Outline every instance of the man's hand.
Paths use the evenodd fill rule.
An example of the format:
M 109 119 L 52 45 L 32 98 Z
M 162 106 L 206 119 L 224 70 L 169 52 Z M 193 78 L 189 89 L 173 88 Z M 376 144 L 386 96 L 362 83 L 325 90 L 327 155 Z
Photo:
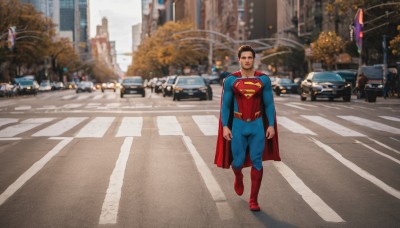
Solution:
M 223 136 L 226 140 L 230 141 L 232 138 L 232 133 L 230 129 L 226 126 L 224 126 L 223 129 Z
M 272 139 L 274 137 L 275 133 L 274 127 L 272 126 L 268 126 L 267 130 L 266 131 L 266 138 L 268 139 Z

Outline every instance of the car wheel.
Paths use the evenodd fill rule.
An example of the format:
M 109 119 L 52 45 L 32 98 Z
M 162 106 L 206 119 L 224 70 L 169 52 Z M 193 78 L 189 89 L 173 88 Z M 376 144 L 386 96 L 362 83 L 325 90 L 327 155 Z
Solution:
M 316 97 L 317 96 L 313 95 L 313 91 L 312 90 L 310 94 L 311 98 L 311 101 L 316 101 Z
M 167 94 L 163 93 L 163 97 L 166 97 L 166 95 Z
M 142 95 L 142 97 L 145 97 L 145 92 L 143 92 Z
M 122 93 L 120 93 L 120 97 L 123 98 L 124 96 L 124 94 Z
M 351 96 L 345 96 L 344 98 L 343 96 L 343 101 L 348 102 L 352 101 L 351 100 Z
M 334 98 L 330 97 L 329 100 L 330 101 L 334 101 Z
M 279 95 L 281 94 L 279 89 L 277 89 L 275 93 L 276 93 L 277 96 L 281 96 Z
M 102 88 L 102 93 L 104 93 L 104 90 Z

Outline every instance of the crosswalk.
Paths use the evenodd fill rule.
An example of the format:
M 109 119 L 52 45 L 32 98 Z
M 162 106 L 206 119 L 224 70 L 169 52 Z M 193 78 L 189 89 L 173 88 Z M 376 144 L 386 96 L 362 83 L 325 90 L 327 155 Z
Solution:
M 199 132 L 211 142 L 215 142 L 215 137 L 218 132 L 218 114 L 210 115 L 189 114 L 184 116 L 166 115 L 125 117 L 113 116 L 92 117 L 88 116 L 68 117 L 63 118 L 57 117 L 35 118 L 0 118 L 0 139 L 8 140 L 14 138 L 24 139 L 34 137 L 46 137 L 63 140 L 57 146 L 28 170 L 29 175 L 34 175 L 56 154 L 74 138 L 80 139 L 85 138 L 124 137 L 125 140 L 121 147 L 121 152 L 110 180 L 110 184 L 105 197 L 99 224 L 115 224 L 117 220 L 119 200 L 126 163 L 131 149 L 133 137 L 143 137 L 143 132 L 146 123 L 152 123 L 155 130 L 159 136 L 173 136 L 182 137 L 182 141 L 192 156 L 201 175 L 220 213 L 221 219 L 231 219 L 233 215 L 225 194 L 189 137 L 194 132 Z M 280 128 L 280 133 L 302 135 L 335 160 L 359 176 L 398 200 L 400 196 L 399 190 L 363 169 L 355 162 L 347 158 L 330 146 L 322 142 L 319 136 L 329 134 L 336 137 L 342 137 L 353 140 L 357 144 L 377 154 L 390 162 L 400 165 L 400 161 L 395 156 L 399 154 L 398 146 L 400 133 L 399 123 L 400 119 L 396 116 L 377 116 L 373 120 L 352 115 L 340 115 L 327 117 L 320 115 L 300 115 L 293 118 L 282 115 L 276 118 Z M 341 223 L 345 221 L 341 215 L 309 186 L 283 161 L 281 162 L 273 162 L 274 166 L 295 192 L 299 194 L 307 205 L 319 215 L 321 219 L 327 222 Z M 0 195 L 0 205 L 26 182 L 31 178 L 23 175 Z M 397 140 L 392 142 L 396 147 L 390 146 L 368 136 L 370 131 L 385 133 L 387 137 Z M 375 147 L 366 144 L 361 141 L 369 140 L 374 143 Z M 189 130 L 193 126 L 197 127 L 197 130 Z
M 0 138 L 8 138 L 23 135 L 27 132 L 38 131 L 26 136 L 39 137 L 56 137 L 99 138 L 103 137 L 112 125 L 118 124 L 117 131 L 113 133 L 115 137 L 128 137 L 141 136 L 141 132 L 143 127 L 143 117 L 119 117 L 122 119 L 117 121 L 118 117 L 98 117 L 92 118 L 83 116 L 81 117 L 72 117 L 60 118 L 54 117 L 21 119 L 15 118 L 0 118 Z M 389 133 L 395 135 L 400 135 L 400 128 L 394 127 L 398 123 L 400 119 L 394 116 L 380 116 L 380 121 L 368 119 L 350 115 L 346 116 L 341 115 L 328 119 L 327 117 L 315 115 L 300 115 L 300 119 L 291 119 L 285 116 L 277 116 L 278 124 L 293 133 L 306 135 L 317 136 L 318 134 L 309 128 L 307 125 L 314 124 L 343 137 L 367 137 L 365 133 L 361 132 L 364 129 L 371 129 L 376 131 Z M 167 115 L 165 116 L 156 116 L 155 119 L 159 135 L 185 135 L 179 122 L 176 116 Z M 216 136 L 218 132 L 218 119 L 217 115 L 191 115 L 192 120 L 204 136 Z M 359 126 L 357 130 L 351 129 L 351 127 Z

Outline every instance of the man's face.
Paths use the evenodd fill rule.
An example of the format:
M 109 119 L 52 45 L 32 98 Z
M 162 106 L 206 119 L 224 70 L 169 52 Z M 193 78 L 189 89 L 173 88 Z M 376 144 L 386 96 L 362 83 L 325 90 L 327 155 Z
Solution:
M 240 57 L 239 60 L 240 65 L 242 69 L 246 70 L 250 70 L 253 69 L 254 63 L 254 59 L 251 51 L 244 51 L 246 52 L 242 52 Z

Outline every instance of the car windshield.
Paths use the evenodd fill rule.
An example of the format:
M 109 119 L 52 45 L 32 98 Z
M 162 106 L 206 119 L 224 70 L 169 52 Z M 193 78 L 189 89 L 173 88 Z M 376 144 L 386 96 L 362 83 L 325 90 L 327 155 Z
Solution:
M 173 84 L 175 79 L 176 78 L 169 78 L 167 82 L 169 84 Z
M 291 84 L 292 82 L 292 80 L 290 79 L 282 78 L 281 80 L 280 78 L 278 82 L 281 84 Z
M 123 83 L 141 83 L 144 81 L 140 78 L 126 78 L 128 79 L 124 79 Z
M 338 74 L 332 73 L 318 73 L 320 74 L 315 74 L 313 78 L 313 81 L 317 82 L 334 81 L 343 81 L 343 80 Z
M 205 86 L 205 83 L 203 79 L 199 77 L 192 77 L 188 78 L 182 77 L 183 78 L 179 78 L 179 80 L 177 84 L 178 85 L 196 85 Z
M 18 82 L 22 85 L 33 85 L 33 81 L 25 80 L 23 80 Z
M 41 85 L 42 86 L 46 86 L 51 84 L 48 82 L 41 82 L 40 86 Z

